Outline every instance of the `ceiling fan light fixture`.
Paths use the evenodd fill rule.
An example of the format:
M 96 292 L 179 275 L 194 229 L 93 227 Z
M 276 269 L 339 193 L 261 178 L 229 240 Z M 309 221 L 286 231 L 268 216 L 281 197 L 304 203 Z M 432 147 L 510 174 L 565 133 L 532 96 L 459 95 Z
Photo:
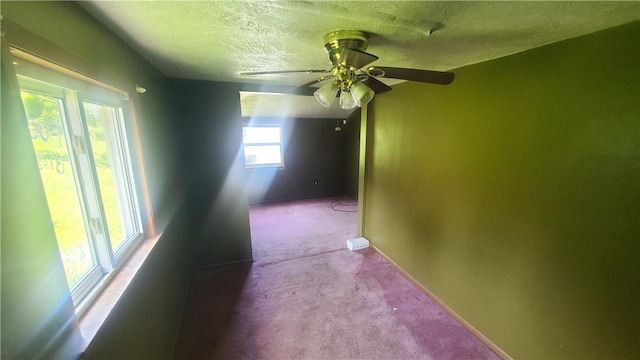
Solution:
M 393 90 L 390 86 L 376 78 L 385 78 L 443 85 L 448 85 L 454 80 L 455 74 L 450 72 L 405 68 L 372 66 L 364 67 L 377 60 L 377 56 L 366 52 L 368 45 L 368 38 L 370 34 L 356 30 L 338 30 L 326 34 L 324 38 L 325 48 L 332 66 L 331 70 L 298 70 L 264 71 L 241 73 L 241 75 L 253 75 L 299 73 L 327 73 L 325 75 L 289 90 L 284 93 L 299 95 L 308 95 L 312 92 L 317 101 L 326 108 L 330 108 L 335 101 L 335 96 L 339 97 L 338 104 L 340 108 L 347 110 L 367 105 L 375 96 Z M 327 81 L 319 88 L 314 87 Z M 434 30 L 430 28 L 429 33 Z
M 314 92 L 314 96 L 324 107 L 329 108 L 335 99 L 336 95 L 339 90 L 338 85 L 333 82 L 329 82 L 324 85 Z
M 357 107 L 361 107 L 367 104 L 372 100 L 375 95 L 375 93 L 371 88 L 364 84 L 360 82 L 351 85 L 350 89 L 352 96 L 356 102 Z
M 342 90 L 340 94 L 339 105 L 341 108 L 346 110 L 354 108 L 357 104 L 355 99 L 354 98 L 352 93 L 348 90 Z

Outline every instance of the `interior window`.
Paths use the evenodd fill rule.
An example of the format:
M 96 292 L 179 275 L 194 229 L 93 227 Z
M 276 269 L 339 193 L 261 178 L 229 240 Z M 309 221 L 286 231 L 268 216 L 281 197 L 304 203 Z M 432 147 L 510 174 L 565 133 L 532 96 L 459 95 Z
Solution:
M 282 147 L 282 134 L 281 127 L 276 125 L 271 125 L 267 126 L 243 126 L 243 137 L 245 161 L 245 165 L 249 168 L 254 167 L 277 166 L 284 166 Z

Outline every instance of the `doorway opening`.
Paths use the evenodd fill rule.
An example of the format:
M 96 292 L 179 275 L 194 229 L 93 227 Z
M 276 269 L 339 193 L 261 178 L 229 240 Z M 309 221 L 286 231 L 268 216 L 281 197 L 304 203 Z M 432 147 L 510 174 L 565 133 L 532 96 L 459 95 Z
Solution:
M 243 120 L 244 146 L 250 225 L 254 263 L 278 261 L 343 249 L 347 240 L 356 238 L 358 228 L 358 203 L 360 115 L 358 111 L 347 118 L 339 131 L 335 130 L 336 119 L 251 118 Z M 278 151 L 270 149 L 273 154 L 279 153 L 278 159 L 271 164 L 256 166 L 257 157 L 256 150 L 278 146 Z M 274 134 L 264 145 L 256 138 L 247 139 L 247 133 L 265 128 Z

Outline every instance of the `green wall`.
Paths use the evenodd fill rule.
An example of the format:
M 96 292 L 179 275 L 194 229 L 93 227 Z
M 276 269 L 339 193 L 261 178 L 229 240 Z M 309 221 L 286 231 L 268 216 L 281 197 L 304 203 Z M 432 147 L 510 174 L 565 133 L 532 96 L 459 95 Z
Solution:
M 358 199 L 360 145 L 360 135 L 361 121 L 360 123 L 361 112 L 359 108 L 346 119 L 347 124 L 343 126 L 343 130 L 342 131 L 345 137 L 346 147 L 343 155 L 345 159 L 345 187 L 344 191 L 345 195 L 353 199 Z
M 165 232 L 87 350 L 86 358 L 170 358 L 186 295 L 189 276 L 190 244 L 185 241 L 186 224 L 183 197 L 177 170 L 176 141 L 173 135 L 173 121 L 167 89 L 167 79 L 101 24 L 73 2 L 3 2 L 2 7 L 4 38 L 3 47 L 9 43 L 108 83 L 127 86 L 136 107 L 152 209 L 157 230 Z M 71 302 L 35 158 L 15 81 L 15 73 L 8 54 L 3 52 L 2 65 L 2 295 L 2 358 L 48 358 L 59 349 L 57 334 L 62 330 L 77 340 L 76 319 Z M 81 349 L 76 341 L 66 349 L 58 351 L 57 356 L 72 357 Z M 137 83 L 149 89 L 145 96 L 138 96 L 130 86 Z
M 640 358 L 640 312 L 638 307 L 640 270 L 640 162 L 640 23 L 634 23 L 456 70 L 456 81 L 448 87 L 407 82 L 376 98 L 370 108 L 365 201 L 365 237 L 513 358 Z

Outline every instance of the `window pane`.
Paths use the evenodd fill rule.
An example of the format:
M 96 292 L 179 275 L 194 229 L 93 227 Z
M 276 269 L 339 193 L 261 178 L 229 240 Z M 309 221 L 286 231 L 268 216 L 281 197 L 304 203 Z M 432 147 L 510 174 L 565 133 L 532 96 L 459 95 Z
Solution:
M 122 154 L 117 133 L 118 123 L 118 113 L 116 108 L 96 104 L 83 101 L 83 106 L 94 160 L 99 184 L 99 188 L 102 199 L 111 245 L 115 251 L 129 236 L 133 234 L 132 218 L 124 179 L 125 175 Z
M 23 91 L 22 98 L 26 112 L 34 148 L 37 158 L 41 176 L 56 235 L 68 282 L 71 288 L 77 284 L 79 279 L 91 269 L 96 262 L 92 253 L 85 230 L 82 212 L 69 155 L 67 144 L 64 133 L 61 113 L 64 114 L 59 100 L 54 98 Z
M 245 164 L 248 166 L 255 165 L 278 164 L 282 164 L 281 157 L 281 152 L 280 145 L 257 146 L 247 145 L 244 147 L 245 153 Z
M 256 143 L 280 143 L 280 127 L 243 127 L 243 140 L 245 144 Z

